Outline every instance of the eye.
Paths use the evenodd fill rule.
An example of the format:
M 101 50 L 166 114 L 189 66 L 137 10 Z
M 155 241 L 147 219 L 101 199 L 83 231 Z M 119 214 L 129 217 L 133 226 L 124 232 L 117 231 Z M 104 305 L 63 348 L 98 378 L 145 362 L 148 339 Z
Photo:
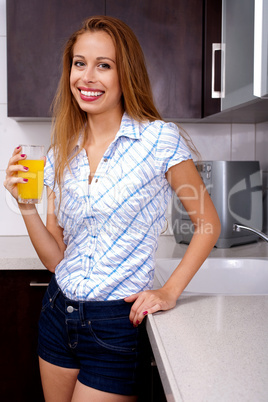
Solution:
M 82 67 L 86 64 L 84 62 L 80 61 L 76 61 L 72 64 L 78 67 Z
M 104 69 L 110 69 L 111 67 L 109 64 L 105 63 L 100 63 L 98 66 L 99 68 Z

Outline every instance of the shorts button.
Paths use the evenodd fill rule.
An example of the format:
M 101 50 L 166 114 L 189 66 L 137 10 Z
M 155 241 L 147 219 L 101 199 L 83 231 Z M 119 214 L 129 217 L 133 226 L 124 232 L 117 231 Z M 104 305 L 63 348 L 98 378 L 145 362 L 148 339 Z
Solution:
M 72 313 L 74 310 L 73 306 L 68 306 L 67 308 L 67 312 L 70 313 Z

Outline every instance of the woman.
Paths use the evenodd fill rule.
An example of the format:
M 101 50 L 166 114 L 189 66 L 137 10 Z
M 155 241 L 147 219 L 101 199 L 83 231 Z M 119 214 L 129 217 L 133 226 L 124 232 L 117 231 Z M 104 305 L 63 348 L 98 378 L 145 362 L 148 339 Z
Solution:
M 54 124 L 51 148 L 48 153 L 45 170 L 45 181 L 48 197 L 47 224 L 43 225 L 34 205 L 18 204 L 31 240 L 43 264 L 55 274 L 44 297 L 39 326 L 39 353 L 41 376 L 46 401 L 117 401 L 136 401 L 141 342 L 140 334 L 147 314 L 173 308 L 179 296 L 207 257 L 219 236 L 220 224 L 216 211 L 195 167 L 188 149 L 175 124 L 163 122 L 153 103 L 151 90 L 142 52 L 138 42 L 132 31 L 122 22 L 114 18 L 101 16 L 88 19 L 82 29 L 73 34 L 66 45 L 63 58 L 63 72 L 54 105 Z M 195 233 L 182 261 L 164 286 L 157 290 L 152 290 L 154 271 L 154 259 L 158 237 L 164 225 L 166 206 L 174 189 L 191 217 L 195 227 Z M 5 186 L 17 200 L 17 184 L 24 182 L 16 173 L 24 168 L 17 163 L 26 157 L 18 146 L 9 161 Z

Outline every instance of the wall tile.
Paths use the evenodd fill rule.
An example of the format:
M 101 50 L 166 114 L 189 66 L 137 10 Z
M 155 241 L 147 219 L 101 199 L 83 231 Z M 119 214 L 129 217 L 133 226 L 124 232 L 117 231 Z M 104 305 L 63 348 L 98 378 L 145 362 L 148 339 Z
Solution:
M 196 147 L 200 153 L 203 160 L 230 160 L 231 156 L 231 124 L 199 124 L 185 123 L 181 125 L 186 131 L 190 136 L 194 143 Z
M 7 103 L 7 64 L 6 43 L 6 37 L 4 36 L 0 36 L 0 55 L 1 53 L 0 62 L 0 103 Z
M 6 36 L 6 0 L 0 0 L 0 36 Z
M 240 161 L 249 160 L 255 160 L 255 124 L 232 124 L 231 147 L 231 159 L 235 161 L 242 160 Z
M 263 122 L 265 123 L 260 123 L 256 124 L 256 160 L 259 160 L 261 165 L 261 169 L 267 172 L 268 170 L 268 122 Z

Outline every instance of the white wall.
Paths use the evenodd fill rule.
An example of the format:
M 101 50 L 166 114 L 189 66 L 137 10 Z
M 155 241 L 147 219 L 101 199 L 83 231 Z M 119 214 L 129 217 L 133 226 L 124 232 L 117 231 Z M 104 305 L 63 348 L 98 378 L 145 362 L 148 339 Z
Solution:
M 50 139 L 50 122 L 17 122 L 7 117 L 7 79 L 6 56 L 6 0 L 0 0 L 0 114 L 0 222 L 0 235 L 25 235 L 26 231 L 21 217 L 14 202 L 4 188 L 2 184 L 5 177 L 5 170 L 9 159 L 15 147 L 22 143 L 35 144 L 43 144 L 48 147 Z M 262 168 L 264 172 L 264 182 L 267 189 L 268 185 L 268 122 L 255 125 L 253 124 L 196 124 L 188 123 L 182 125 L 190 135 L 201 154 L 204 160 L 260 160 Z M 45 205 L 40 203 L 39 210 L 43 219 L 45 219 Z

